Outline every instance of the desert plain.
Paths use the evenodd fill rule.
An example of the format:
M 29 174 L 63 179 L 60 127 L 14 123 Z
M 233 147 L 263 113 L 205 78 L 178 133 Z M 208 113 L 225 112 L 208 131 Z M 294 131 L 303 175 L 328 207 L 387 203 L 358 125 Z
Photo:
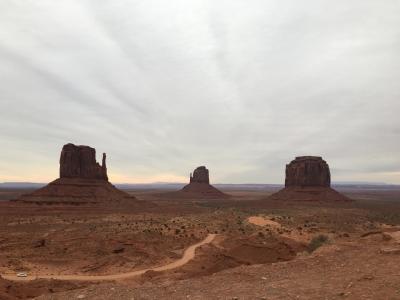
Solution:
M 230 198 L 181 198 L 169 189 L 150 187 L 124 190 L 138 199 L 135 205 L 106 206 L 89 204 L 69 205 L 60 204 L 48 205 L 10 201 L 30 192 L 16 188 L 0 190 L 0 217 L 0 299 L 400 299 L 400 186 L 385 186 L 352 185 L 334 187 L 353 201 L 343 202 L 315 201 L 279 201 L 268 198 L 280 187 L 264 185 L 227 185 L 219 187 Z M 17 277 L 17 273 L 26 273 L 27 277 Z

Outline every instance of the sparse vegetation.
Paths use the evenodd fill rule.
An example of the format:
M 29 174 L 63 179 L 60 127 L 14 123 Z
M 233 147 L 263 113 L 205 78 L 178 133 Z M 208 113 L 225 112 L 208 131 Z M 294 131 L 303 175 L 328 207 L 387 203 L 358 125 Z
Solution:
M 324 244 L 328 242 L 329 239 L 328 236 L 321 234 L 312 239 L 309 244 L 307 249 L 309 253 L 311 253 L 313 252 Z
M 5 271 L 17 272 L 19 270 L 41 273 L 45 273 L 62 267 L 50 265 L 50 262 L 65 261 L 66 271 L 70 273 L 85 272 L 89 274 L 111 274 L 149 267 L 178 259 L 182 254 L 183 250 L 205 238 L 208 233 L 216 233 L 220 235 L 214 243 L 198 251 L 199 259 L 175 276 L 207 276 L 209 270 L 215 272 L 241 264 L 268 264 L 274 261 L 281 262 L 296 257 L 293 253 L 306 251 L 311 253 L 326 243 L 338 244 L 359 239 L 366 232 L 381 230 L 381 224 L 400 224 L 400 202 L 389 202 L 379 198 L 375 201 L 346 204 L 326 203 L 322 204 L 304 203 L 289 204 L 272 201 L 250 201 L 243 197 L 236 201 L 225 201 L 216 211 L 213 206 L 188 204 L 188 202 L 165 199 L 159 201 L 149 192 L 149 198 L 161 206 L 140 213 L 136 210 L 115 211 L 94 207 L 87 211 L 73 210 L 69 207 L 64 211 L 57 207 L 55 216 L 53 207 L 43 207 L 40 211 L 5 205 L 0 210 L 0 241 L 2 248 L 0 255 L 0 263 Z M 261 216 L 270 221 L 275 220 L 280 226 L 265 225 L 256 226 L 247 220 L 252 216 Z M 26 257 L 37 263 L 25 264 Z M 42 256 L 49 260 L 49 265 L 43 263 Z M 116 253 L 120 247 L 125 248 L 120 254 Z M 160 273 L 158 278 L 169 275 Z M 290 245 L 285 242 L 292 238 Z M 237 262 L 229 257 L 237 257 Z M 43 246 L 40 239 L 46 240 Z M 320 256 L 333 254 L 328 252 Z M 305 240 L 311 241 L 304 245 Z M 293 252 L 289 248 L 293 245 Z M 260 197 L 265 195 L 260 192 Z

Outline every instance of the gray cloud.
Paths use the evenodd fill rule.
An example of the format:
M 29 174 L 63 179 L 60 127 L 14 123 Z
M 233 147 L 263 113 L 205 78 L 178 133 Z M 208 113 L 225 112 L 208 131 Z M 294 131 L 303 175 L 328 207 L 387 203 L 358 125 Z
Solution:
M 394 0 L 380 2 L 372 0 L 308 1 L 181 0 L 115 1 L 20 1 L 2 0 L 0 4 L 0 72 L 0 137 L 1 143 L 0 180 L 49 180 L 57 176 L 57 162 L 61 146 L 68 142 L 90 145 L 108 153 L 111 178 L 115 181 L 181 180 L 197 165 L 206 164 L 210 167 L 213 182 L 231 182 L 278 183 L 283 181 L 284 167 L 294 156 L 308 154 L 322 155 L 331 165 L 334 180 L 377 181 L 400 183 L 400 122 L 398 116 L 400 109 L 400 58 L 400 5 Z

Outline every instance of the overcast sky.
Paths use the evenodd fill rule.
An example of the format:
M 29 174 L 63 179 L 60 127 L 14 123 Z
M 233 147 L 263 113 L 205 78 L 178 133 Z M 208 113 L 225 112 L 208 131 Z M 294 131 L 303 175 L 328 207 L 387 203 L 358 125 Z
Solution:
M 212 182 L 227 183 L 283 183 L 285 164 L 300 155 L 321 155 L 330 165 L 334 181 L 364 181 L 400 183 L 400 1 L 396 0 L 217 0 L 114 0 L 110 1 L 86 0 L 0 0 L 0 181 L 50 181 L 58 176 L 58 161 L 62 145 L 69 142 L 95 147 L 100 161 L 102 152 L 107 152 L 109 175 L 114 183 L 167 181 L 186 182 L 189 174 L 196 166 L 205 165 L 209 168 Z

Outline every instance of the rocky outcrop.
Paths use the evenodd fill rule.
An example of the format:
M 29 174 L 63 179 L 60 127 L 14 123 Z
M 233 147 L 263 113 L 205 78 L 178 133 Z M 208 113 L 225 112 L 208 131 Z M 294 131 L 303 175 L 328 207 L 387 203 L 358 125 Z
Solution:
M 286 172 L 285 187 L 330 187 L 331 182 L 331 178 L 329 166 L 321 157 L 311 156 L 301 156 L 303 157 L 298 157 L 286 166 Z
M 204 166 L 200 166 L 194 170 L 193 175 L 191 172 L 190 177 L 190 183 L 202 183 L 209 184 L 209 170 Z
M 194 170 L 194 172 L 190 174 L 190 183 L 181 190 L 179 195 L 184 197 L 195 198 L 226 198 L 230 196 L 222 192 L 210 184 L 209 175 L 209 170 L 204 166 L 200 166 Z
M 300 201 L 349 201 L 350 199 L 331 188 L 331 176 L 329 166 L 321 157 L 313 156 L 301 156 L 286 165 L 286 169 L 285 188 L 270 196 L 269 199 L 276 200 L 289 201 L 293 200 Z
M 91 204 L 107 204 L 105 205 L 120 203 L 128 204 L 133 203 L 134 197 L 114 187 L 108 180 L 106 162 L 106 155 L 103 153 L 102 165 L 96 162 L 96 153 L 95 149 L 88 146 L 78 146 L 71 144 L 65 144 L 62 149 L 60 159 L 60 177 L 44 187 L 26 195 L 22 195 L 17 201 L 28 203 L 47 204 L 68 204 L 72 205 Z
M 78 146 L 71 144 L 67 144 L 63 146 L 60 158 L 60 178 L 79 178 L 108 180 L 106 164 L 106 155 L 104 152 L 101 167 L 96 161 L 96 150 L 88 146 Z

